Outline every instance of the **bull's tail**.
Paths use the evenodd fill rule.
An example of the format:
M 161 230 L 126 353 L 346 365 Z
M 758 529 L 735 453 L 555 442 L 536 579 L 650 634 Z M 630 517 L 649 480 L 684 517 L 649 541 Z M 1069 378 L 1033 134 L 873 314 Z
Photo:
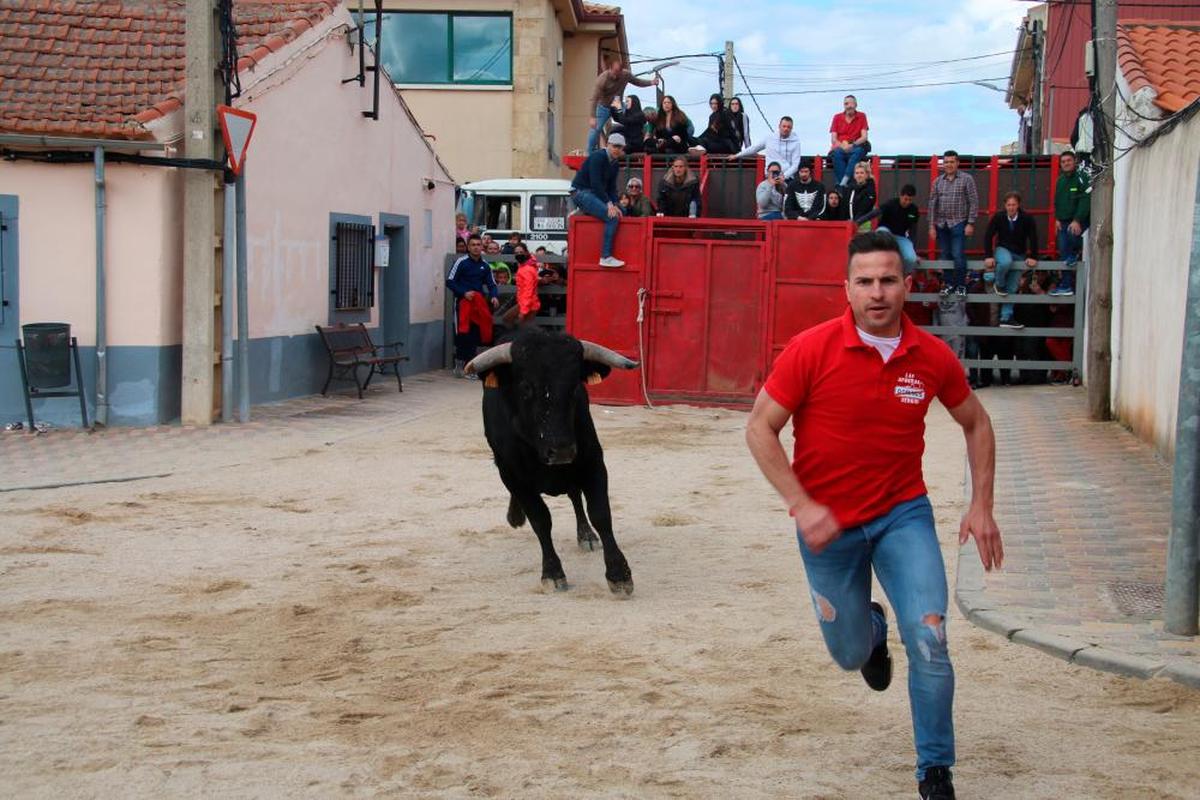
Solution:
M 507 521 L 512 528 L 518 528 L 525 524 L 526 520 L 526 516 L 523 510 L 515 498 L 510 495 L 510 500 L 507 513 Z

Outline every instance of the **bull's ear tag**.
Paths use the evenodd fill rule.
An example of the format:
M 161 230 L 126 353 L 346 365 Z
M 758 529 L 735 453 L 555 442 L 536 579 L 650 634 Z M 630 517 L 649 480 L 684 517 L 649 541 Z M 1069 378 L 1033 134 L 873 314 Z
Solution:
M 499 380 L 494 372 L 490 372 L 484 380 L 484 386 L 487 388 L 498 388 L 499 384 Z
M 589 385 L 593 385 L 601 383 L 603 381 L 603 377 L 598 373 L 593 372 L 588 375 L 586 382 Z

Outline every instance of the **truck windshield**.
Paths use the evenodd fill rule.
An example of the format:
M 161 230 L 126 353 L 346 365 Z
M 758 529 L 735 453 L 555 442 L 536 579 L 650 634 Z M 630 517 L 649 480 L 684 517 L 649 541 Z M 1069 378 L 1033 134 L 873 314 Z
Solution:
M 472 223 L 480 226 L 484 230 L 490 231 L 495 230 L 505 231 L 512 230 L 521 230 L 521 198 L 517 195 L 477 195 L 475 199 Z

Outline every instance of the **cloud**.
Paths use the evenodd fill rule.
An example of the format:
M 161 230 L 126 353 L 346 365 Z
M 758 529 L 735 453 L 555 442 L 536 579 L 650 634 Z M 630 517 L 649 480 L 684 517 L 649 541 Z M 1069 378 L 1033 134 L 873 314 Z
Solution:
M 682 54 L 723 52 L 725 39 L 732 39 L 745 80 L 735 76 L 735 87 L 753 116 L 752 133 L 757 137 L 768 129 L 745 88 L 747 84 L 756 93 L 763 112 L 773 126 L 783 114 L 793 115 L 806 152 L 827 149 L 829 121 L 841 108 L 841 95 L 853 91 L 870 119 L 873 151 L 882 154 L 930 154 L 953 148 L 965 153 L 990 154 L 1016 138 L 1016 114 L 1005 106 L 1004 94 L 971 84 L 895 89 L 880 88 L 990 78 L 996 87 L 1004 88 L 1026 4 L 1008 0 L 932 0 L 916 5 L 844 0 L 832 8 L 814 0 L 801 0 L 748 3 L 744 0 L 707 0 L 700 4 L 678 0 L 628 1 L 624 7 L 630 52 L 661 58 Z M 667 89 L 701 128 L 707 118 L 707 96 L 718 89 L 718 61 L 714 58 L 690 58 L 664 72 Z M 638 90 L 644 102 L 653 103 L 653 91 Z

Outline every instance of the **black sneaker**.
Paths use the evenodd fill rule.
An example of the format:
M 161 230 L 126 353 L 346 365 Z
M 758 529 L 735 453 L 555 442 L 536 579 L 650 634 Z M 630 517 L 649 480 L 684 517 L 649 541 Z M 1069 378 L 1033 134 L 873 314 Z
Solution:
M 860 671 L 867 685 L 874 690 L 881 692 L 888 688 L 892 680 L 893 666 L 886 639 L 886 614 L 882 605 L 877 602 L 871 601 L 871 607 L 885 618 L 885 639 L 875 647 L 867 661 Z
M 956 796 L 953 786 L 950 770 L 946 767 L 939 766 L 927 769 L 925 778 L 919 782 L 918 792 L 920 800 L 955 800 Z

